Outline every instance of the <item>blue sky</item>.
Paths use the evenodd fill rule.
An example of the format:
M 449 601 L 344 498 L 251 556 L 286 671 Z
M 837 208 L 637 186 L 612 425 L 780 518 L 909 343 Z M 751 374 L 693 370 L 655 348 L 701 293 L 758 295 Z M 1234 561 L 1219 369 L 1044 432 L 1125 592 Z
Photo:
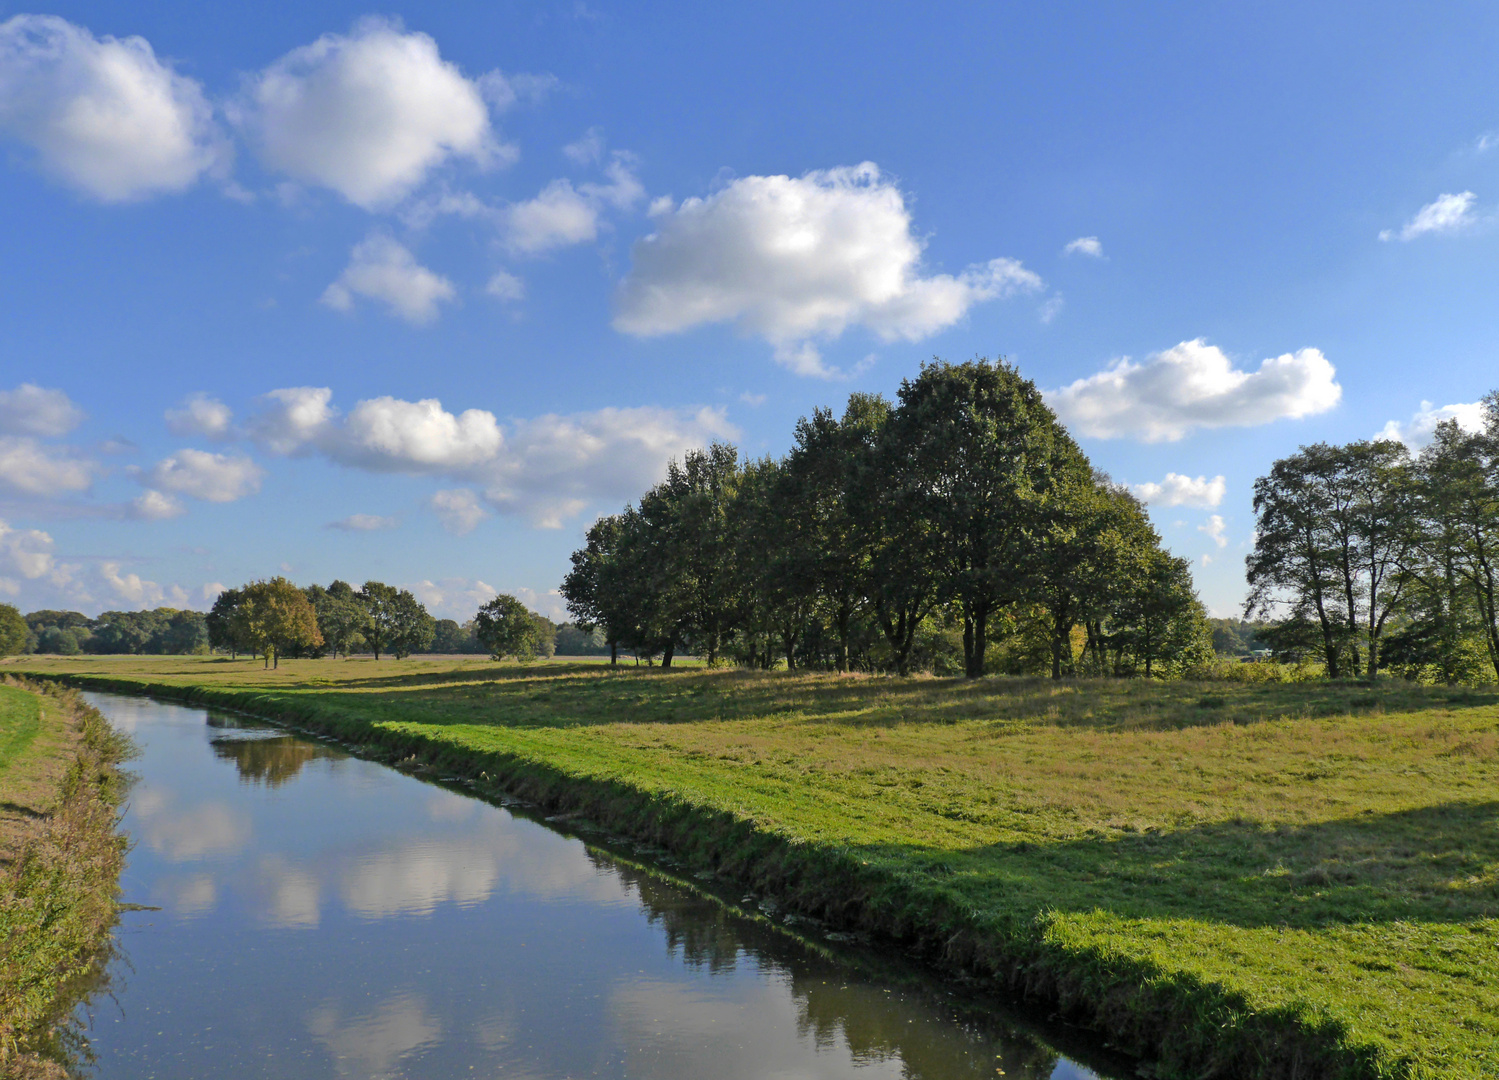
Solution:
M 401 11 L 329 3 L 224 7 L 139 2 L 0 9 L 0 594 L 24 609 L 205 605 L 217 587 L 283 571 L 300 582 L 377 578 L 413 587 L 439 615 L 465 618 L 496 589 L 560 615 L 554 590 L 587 523 L 637 496 L 685 448 L 726 437 L 751 454 L 784 452 L 797 417 L 860 390 L 890 394 L 929 357 L 1006 356 L 1042 387 L 1097 465 L 1141 493 L 1170 548 L 1193 559 L 1200 593 L 1214 613 L 1232 614 L 1242 597 L 1253 480 L 1299 444 L 1395 434 L 1417 447 L 1438 414 L 1473 420 L 1472 403 L 1499 384 L 1499 9 L 1491 5 L 1117 5 L 753 5 L 465 4 Z

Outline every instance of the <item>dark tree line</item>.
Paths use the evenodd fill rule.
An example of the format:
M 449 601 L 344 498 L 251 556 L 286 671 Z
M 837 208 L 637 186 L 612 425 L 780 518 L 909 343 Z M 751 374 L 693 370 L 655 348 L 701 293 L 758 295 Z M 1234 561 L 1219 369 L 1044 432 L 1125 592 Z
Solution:
M 1311 654 L 1321 659 L 1329 677 L 1374 677 L 1382 669 L 1396 670 L 1407 677 L 1453 683 L 1499 676 L 1499 391 L 1484 399 L 1484 430 L 1470 434 L 1450 420 L 1438 425 L 1433 442 L 1415 457 L 1399 442 L 1365 441 L 1339 446 L 1317 444 L 1279 461 L 1255 485 L 1256 544 L 1246 563 L 1250 591 L 1245 614 L 1279 615 L 1279 625 L 1263 634 L 1282 655 Z
M 962 364 L 934 362 L 902 385 L 897 402 L 855 393 L 841 418 L 823 409 L 797 423 L 794 448 L 784 458 L 741 461 L 735 448 L 718 443 L 670 465 L 665 479 L 620 513 L 595 522 L 561 589 L 578 626 L 600 632 L 616 659 L 620 648 L 668 665 L 680 650 L 751 665 L 908 672 L 921 666 L 983 676 L 997 648 L 1001 670 L 1152 675 L 1181 669 L 1212 655 L 1204 613 L 1194 593 L 1188 563 L 1166 552 L 1137 499 L 1094 469 L 1031 384 L 1007 364 L 980 360 Z
M 200 612 L 163 607 L 132 612 L 106 611 L 94 619 L 75 611 L 41 610 L 24 615 L 26 637 L 22 652 L 62 655 L 93 654 L 194 654 L 208 651 L 209 641 L 205 616 Z

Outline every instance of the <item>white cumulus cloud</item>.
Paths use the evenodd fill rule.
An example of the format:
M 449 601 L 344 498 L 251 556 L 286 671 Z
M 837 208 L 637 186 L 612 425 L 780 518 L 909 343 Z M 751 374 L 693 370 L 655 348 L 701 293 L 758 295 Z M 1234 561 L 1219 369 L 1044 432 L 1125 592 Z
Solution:
M 493 413 L 473 408 L 455 416 L 443 409 L 437 398 L 410 402 L 386 396 L 358 402 L 344 423 L 339 438 L 328 447 L 337 460 L 373 471 L 449 472 L 486 463 L 498 452 L 504 439 Z
M 1390 230 L 1382 230 L 1378 237 L 1385 242 L 1394 239 L 1409 241 L 1426 234 L 1456 232 L 1475 224 L 1477 219 L 1472 211 L 1476 196 L 1471 190 L 1456 194 L 1444 193 L 1433 202 L 1421 208 L 1414 217 L 1397 232 Z
M 134 519 L 147 521 L 166 520 L 182 515 L 186 510 L 181 501 L 174 496 L 152 489 L 148 489 L 130 503 L 126 511 L 127 516 Z
M 384 531 L 396 528 L 399 523 L 396 518 L 362 513 L 356 513 L 338 521 L 329 523 L 328 528 L 340 531 L 351 532 L 367 532 Z
M 1100 259 L 1104 257 L 1102 246 L 1098 236 L 1088 236 L 1078 238 L 1068 243 L 1063 250 L 1064 255 L 1078 254 Z
M 234 501 L 259 491 L 265 471 L 248 457 L 226 455 L 191 449 L 184 449 L 162 460 L 143 477 L 152 489 L 183 494 L 202 500 L 221 503 Z
M 280 389 L 264 396 L 247 426 L 252 440 L 280 455 L 316 454 L 336 463 L 369 472 L 445 476 L 482 489 L 483 500 L 500 511 L 522 514 L 541 527 L 558 527 L 594 499 L 630 499 L 663 475 L 666 462 L 714 440 L 738 435 L 723 409 L 606 408 L 595 412 L 514 421 L 504 430 L 493 413 L 478 408 L 449 413 L 436 398 L 412 402 L 390 397 L 362 400 L 345 416 L 331 405 L 331 389 L 305 387 Z M 429 506 L 449 528 L 461 532 L 477 523 L 475 510 L 483 511 L 469 490 L 439 492 Z
M 177 585 L 163 586 L 154 581 L 144 579 L 132 572 L 122 574 L 120 562 L 106 561 L 99 565 L 99 576 L 106 586 L 121 600 L 140 608 L 153 608 L 161 606 L 184 607 L 189 606 L 189 598 L 184 589 Z
M 59 436 L 70 432 L 82 422 L 84 414 L 62 390 L 46 389 L 30 383 L 23 383 L 14 390 L 0 391 L 0 434 L 30 436 Z
M 1193 477 L 1169 471 L 1161 483 L 1149 482 L 1132 486 L 1133 493 L 1143 502 L 1163 506 L 1188 506 L 1202 508 L 1216 507 L 1220 505 L 1226 492 L 1225 476 L 1219 475 L 1210 480 L 1204 476 Z
M 476 493 L 472 489 L 460 488 L 436 491 L 427 502 L 429 507 L 448 531 L 458 535 L 464 535 L 470 532 L 489 515 L 480 502 Z
M 903 192 L 872 163 L 812 172 L 802 177 L 754 176 L 739 178 L 707 198 L 691 198 L 674 207 L 668 199 L 651 204 L 658 229 L 632 247 L 632 267 L 619 289 L 614 326 L 637 337 L 668 334 L 711 323 L 728 323 L 771 342 L 781 363 L 801 374 L 827 377 L 836 373 L 822 362 L 813 341 L 835 339 L 851 326 L 864 326 L 885 340 L 919 340 L 958 322 L 975 303 L 1042 288 L 1042 279 L 1013 259 L 993 259 L 956 274 L 922 274 L 922 241 L 914 232 Z
M 498 594 L 498 590 L 479 579 L 445 578 L 436 582 L 425 580 L 404 586 L 436 617 L 452 618 L 461 623 L 473 618 L 479 607 L 491 600 Z
M 525 298 L 525 284 L 520 278 L 505 271 L 497 271 L 490 278 L 485 288 L 486 294 L 503 302 L 519 302 Z
M 724 410 L 705 408 L 693 413 L 651 407 L 609 408 L 583 414 L 543 416 L 516 424 L 507 449 L 483 470 L 486 499 L 499 509 L 523 514 L 538 528 L 560 528 L 565 519 L 575 516 L 590 502 L 605 498 L 633 498 L 664 475 L 666 462 L 717 439 L 736 437 L 738 431 L 728 422 Z
M 455 65 L 442 59 L 435 41 L 423 33 L 405 33 L 397 23 L 367 18 L 348 35 L 328 34 L 283 56 L 253 80 L 235 113 L 269 165 L 301 181 L 328 187 L 358 206 L 372 210 L 393 204 L 419 185 L 431 170 L 452 157 L 466 157 L 484 165 L 512 154 L 495 139 L 480 83 L 465 77 Z
M 185 437 L 200 436 L 218 439 L 229 438 L 232 433 L 233 411 L 222 402 L 204 393 L 196 393 L 185 399 L 177 408 L 168 410 L 163 414 L 167 428 L 172 434 Z
M 1209 517 L 1207 523 L 1198 527 L 1198 531 L 1204 532 L 1221 549 L 1227 546 L 1228 540 L 1226 534 L 1226 523 L 1220 515 L 1214 514 Z
M 0 24 L 0 129 L 33 147 L 42 166 L 71 186 L 101 201 L 120 202 L 186 189 L 223 158 L 223 144 L 213 125 L 212 111 L 198 84 L 159 62 L 148 42 L 139 37 L 96 39 L 88 30 L 51 15 L 18 15 Z
M 1147 442 L 1176 441 L 1197 428 L 1260 425 L 1284 418 L 1297 418 L 1326 412 L 1336 405 L 1342 396 L 1333 365 L 1315 347 L 1263 360 L 1257 372 L 1238 370 L 1221 350 L 1199 338 L 1150 356 L 1141 364 L 1124 357 L 1103 371 L 1046 394 L 1048 401 L 1065 422 L 1085 435 L 1108 438 L 1129 437 Z
M 338 414 L 331 404 L 332 392 L 331 388 L 294 387 L 272 390 L 258 401 L 260 408 L 250 422 L 250 436 L 254 441 L 273 453 L 284 455 L 303 451 L 316 442 L 331 428 Z
M 537 254 L 560 247 L 592 241 L 598 236 L 602 214 L 610 207 L 627 210 L 644 198 L 645 191 L 633 172 L 633 158 L 626 154 L 615 154 L 605 171 L 608 183 L 583 183 L 575 186 L 567 179 L 553 180 L 533 199 L 509 205 L 500 215 L 505 244 L 513 251 L 526 254 Z
M 93 462 L 75 455 L 70 450 L 45 446 L 28 437 L 0 436 L 0 491 L 7 490 L 25 495 L 44 496 L 87 490 L 92 484 L 98 466 Z
M 35 580 L 49 574 L 54 569 L 53 538 L 42 530 L 20 530 L 12 528 L 5 521 L 0 521 L 0 565 L 17 573 L 27 580 Z
M 349 263 L 337 280 L 328 286 L 321 299 L 324 304 L 340 311 L 351 310 L 355 294 L 385 303 L 396 314 L 413 324 L 428 323 L 437 317 L 439 304 L 455 299 L 456 291 L 451 281 L 420 265 L 408 249 L 390 236 L 377 233 L 353 247 Z
M 1423 400 L 1420 407 L 1406 423 L 1391 420 L 1373 437 L 1377 440 L 1399 441 L 1413 451 L 1419 451 L 1432 441 L 1439 423 L 1454 419 L 1462 430 L 1473 433 L 1485 430 L 1485 408 L 1483 402 L 1459 403 L 1435 407 L 1432 402 Z

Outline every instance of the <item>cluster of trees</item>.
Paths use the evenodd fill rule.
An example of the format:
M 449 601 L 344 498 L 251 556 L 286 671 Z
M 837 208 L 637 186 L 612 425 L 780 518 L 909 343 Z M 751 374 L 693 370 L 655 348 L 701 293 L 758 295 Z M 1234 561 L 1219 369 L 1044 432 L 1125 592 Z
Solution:
M 163 607 L 132 612 L 106 611 L 95 619 L 75 611 L 39 610 L 20 617 L 24 637 L 17 652 L 74 655 L 82 653 L 105 654 L 192 654 L 208 652 L 209 645 L 205 616 L 200 612 Z
M 1250 591 L 1245 614 L 1279 614 L 1278 625 L 1261 633 L 1282 656 L 1312 655 L 1323 660 L 1328 677 L 1374 676 L 1385 668 L 1410 678 L 1454 683 L 1499 677 L 1499 390 L 1484 398 L 1484 430 L 1467 433 L 1454 420 L 1439 424 L 1432 442 L 1417 457 L 1394 441 L 1363 441 L 1341 446 L 1317 444 L 1279 461 L 1255 484 L 1256 544 L 1246 563 Z
M 371 580 L 358 589 L 338 579 L 325 588 L 316 584 L 302 589 L 282 576 L 223 591 L 206 617 L 210 645 L 235 655 L 244 652 L 265 657 L 267 667 L 277 665 L 280 657 L 317 657 L 369 651 L 378 659 L 383 651 L 401 658 L 431 648 L 438 624 L 410 591 Z
M 580 627 L 599 630 L 615 657 L 621 648 L 670 664 L 678 650 L 753 665 L 908 672 L 919 667 L 984 675 L 995 647 L 1000 671 L 1163 675 L 1212 656 L 1204 612 L 1193 591 L 1189 563 L 1165 552 L 1141 505 L 1128 491 L 1095 471 L 1031 383 L 1007 363 L 978 360 L 962 364 L 933 362 L 901 386 L 898 402 L 855 393 L 841 418 L 824 409 L 798 422 L 794 448 L 784 458 L 741 461 L 735 448 L 721 444 L 690 453 L 632 507 L 594 523 L 561 590 Z

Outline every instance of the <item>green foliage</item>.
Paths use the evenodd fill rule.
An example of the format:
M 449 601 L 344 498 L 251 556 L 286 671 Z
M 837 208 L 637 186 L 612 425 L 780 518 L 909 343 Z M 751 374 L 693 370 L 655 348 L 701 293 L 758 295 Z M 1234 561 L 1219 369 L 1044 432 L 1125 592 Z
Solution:
M 1463 432 L 1453 420 L 1440 424 L 1432 443 L 1413 461 L 1403 446 L 1387 441 L 1310 446 L 1276 463 L 1255 486 L 1256 546 L 1247 563 L 1251 590 L 1245 613 L 1281 614 L 1281 623 L 1258 632 L 1283 660 L 1318 654 L 1330 677 L 1374 676 L 1385 667 L 1415 681 L 1476 682 L 1499 676 L 1499 464 L 1499 394 L 1485 398 L 1486 428 L 1480 433 Z
M 378 660 L 383 648 L 400 659 L 429 648 L 435 635 L 436 622 L 409 590 L 400 589 L 375 581 L 367 581 L 356 596 L 369 616 L 362 628 L 362 634 Z
M 15 655 L 23 652 L 27 646 L 28 626 L 18 610 L 12 605 L 0 603 L 0 656 Z
M 594 523 L 561 591 L 582 629 L 600 628 L 615 660 L 619 646 L 670 666 L 677 649 L 690 648 L 713 666 L 723 654 L 747 666 L 948 673 L 956 646 L 965 675 L 983 676 L 996 637 L 1004 671 L 1032 663 L 1031 636 L 1044 634 L 1047 666 L 1054 678 L 1084 670 L 1125 675 L 1179 672 L 1201 660 L 1206 631 L 1187 565 L 1165 557 L 1141 505 L 1125 490 L 1097 475 L 1046 405 L 1038 389 L 1006 364 L 979 360 L 959 365 L 935 362 L 902 384 L 898 406 L 871 395 L 853 394 L 841 420 L 822 409 L 797 424 L 795 447 L 786 458 L 740 462 L 733 448 L 719 445 L 691 452 L 633 506 Z M 1022 643 L 1003 640 L 1018 629 L 1028 636 Z
M 241 598 L 233 613 L 234 633 L 237 640 L 246 642 L 259 654 L 265 657 L 266 666 L 279 666 L 281 655 L 310 650 L 323 644 L 315 613 L 304 592 L 283 576 L 268 580 L 251 582 L 240 590 Z
M 529 611 L 521 601 L 509 594 L 500 594 L 480 608 L 474 620 L 474 635 L 496 661 L 508 656 L 524 661 L 531 661 L 539 657 L 550 657 L 555 650 L 556 628 L 546 619 Z

